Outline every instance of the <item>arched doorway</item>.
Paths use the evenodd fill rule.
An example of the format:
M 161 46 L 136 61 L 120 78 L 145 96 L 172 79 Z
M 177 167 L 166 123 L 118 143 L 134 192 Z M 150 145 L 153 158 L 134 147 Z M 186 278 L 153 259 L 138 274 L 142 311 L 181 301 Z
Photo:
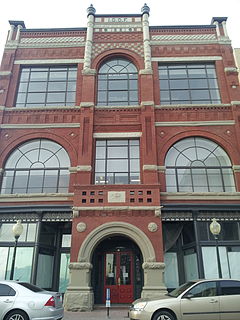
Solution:
M 69 284 L 64 297 L 64 306 L 67 311 L 88 311 L 93 309 L 95 299 L 94 295 L 97 291 L 104 296 L 104 288 L 100 292 L 95 286 L 95 292 L 93 292 L 93 278 L 96 282 L 96 275 L 94 279 L 94 268 L 93 263 L 96 263 L 96 256 L 99 249 L 110 238 L 115 238 L 117 244 L 111 248 L 115 248 L 116 252 L 120 252 L 117 247 L 123 247 L 123 241 L 126 241 L 127 249 L 130 249 L 132 255 L 140 252 L 139 258 L 142 254 L 142 259 L 143 263 L 138 265 L 141 265 L 142 279 L 143 284 L 140 288 L 141 292 L 141 297 L 153 298 L 166 293 L 166 288 L 163 282 L 163 277 L 164 263 L 161 261 L 156 261 L 155 249 L 152 244 L 148 236 L 141 230 L 132 224 L 118 221 L 102 224 L 88 233 L 85 239 L 82 243 L 79 251 L 77 261 L 69 263 L 70 275 Z M 133 301 L 135 297 L 134 295 L 139 290 L 133 289 Z M 103 260 L 106 266 L 106 254 Z M 118 275 L 120 271 L 120 267 L 118 268 Z M 117 257 L 118 261 L 122 257 Z M 102 267 L 103 272 L 106 268 Z M 101 264 L 101 260 L 97 262 Z M 101 250 L 99 256 L 102 254 Z M 101 277 L 99 281 L 100 284 Z
M 143 272 L 142 268 L 143 258 L 139 248 L 130 238 L 122 236 L 109 236 L 99 243 L 95 249 L 92 258 L 93 271 L 92 272 L 92 285 L 94 293 L 94 304 L 100 304 L 105 303 L 106 297 L 106 290 L 110 288 L 111 303 L 121 304 L 130 303 L 135 299 L 140 298 L 143 284 Z

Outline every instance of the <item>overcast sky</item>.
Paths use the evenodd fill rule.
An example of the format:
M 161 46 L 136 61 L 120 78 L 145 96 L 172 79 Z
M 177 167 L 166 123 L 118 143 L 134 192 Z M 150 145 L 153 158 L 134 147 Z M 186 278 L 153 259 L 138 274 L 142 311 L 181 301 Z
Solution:
M 86 10 L 92 2 L 97 14 L 114 14 L 119 13 L 136 14 L 141 13 L 141 9 L 145 1 L 133 0 L 69 0 L 65 1 L 49 0 L 2 0 L 0 8 L 0 59 L 1 59 L 5 42 L 9 28 L 8 20 L 23 20 L 27 28 L 53 28 L 86 27 L 87 16 Z M 165 1 L 161 0 L 149 0 L 145 2 L 150 8 L 150 26 L 159 25 L 201 25 L 210 24 L 212 17 L 228 17 L 227 24 L 228 33 L 234 48 L 240 48 L 240 0 L 169 0 Z

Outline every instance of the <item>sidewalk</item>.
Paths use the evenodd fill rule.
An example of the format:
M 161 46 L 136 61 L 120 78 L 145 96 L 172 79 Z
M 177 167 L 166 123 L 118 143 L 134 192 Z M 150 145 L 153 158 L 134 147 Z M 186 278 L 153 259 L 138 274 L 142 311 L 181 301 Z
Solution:
M 107 315 L 107 308 L 102 307 L 98 308 L 97 308 L 90 312 L 75 312 L 65 311 L 63 320 L 104 320 L 108 319 L 117 320 L 129 320 L 128 316 L 128 312 L 129 308 L 127 307 L 114 307 L 109 309 L 109 318 Z

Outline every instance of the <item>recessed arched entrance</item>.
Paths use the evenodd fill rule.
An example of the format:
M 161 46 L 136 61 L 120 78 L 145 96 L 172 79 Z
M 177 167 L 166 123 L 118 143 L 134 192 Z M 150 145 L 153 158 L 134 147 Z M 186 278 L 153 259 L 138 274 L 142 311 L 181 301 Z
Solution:
M 141 265 L 139 286 L 133 286 L 131 295 L 132 300 L 139 295 L 138 291 L 141 290 L 141 297 L 151 298 L 159 296 L 162 293 L 166 293 L 166 288 L 163 282 L 163 277 L 164 263 L 156 260 L 155 250 L 149 237 L 141 230 L 132 224 L 125 222 L 114 221 L 103 224 L 89 232 L 80 247 L 77 260 L 78 261 L 69 263 L 70 274 L 69 285 L 65 294 L 64 301 L 65 309 L 69 311 L 88 311 L 93 309 L 95 301 L 102 302 L 104 299 L 104 291 L 106 287 L 104 283 L 100 289 L 96 287 L 95 281 L 99 284 L 102 279 L 106 279 L 106 275 L 112 272 L 112 268 L 115 264 L 117 269 L 116 274 L 117 283 L 121 282 L 121 276 L 123 285 L 128 280 L 127 269 L 121 269 L 123 262 L 128 260 L 130 256 L 121 257 L 127 252 L 131 257 L 130 268 L 134 268 L 134 264 Z M 108 262 L 113 261 L 114 257 L 105 254 L 115 254 L 116 264 L 111 263 L 111 269 L 107 269 Z M 101 268 L 102 278 L 97 278 L 96 274 L 95 267 Z M 132 271 L 133 280 L 138 275 Z M 104 258 L 99 258 L 102 253 Z M 113 239 L 113 245 L 109 240 Z M 102 295 L 103 299 L 96 295 Z M 120 298 L 121 303 L 125 303 Z M 107 278 L 112 278 L 111 275 Z M 124 276 L 122 275 L 126 271 Z
M 111 304 L 129 304 L 134 300 L 140 297 L 143 284 L 143 272 L 142 268 L 143 258 L 139 248 L 130 238 L 122 236 L 109 236 L 99 243 L 94 252 L 92 259 L 93 270 L 92 271 L 92 285 L 94 293 L 94 304 L 100 304 L 105 303 L 107 289 L 111 290 L 110 291 Z

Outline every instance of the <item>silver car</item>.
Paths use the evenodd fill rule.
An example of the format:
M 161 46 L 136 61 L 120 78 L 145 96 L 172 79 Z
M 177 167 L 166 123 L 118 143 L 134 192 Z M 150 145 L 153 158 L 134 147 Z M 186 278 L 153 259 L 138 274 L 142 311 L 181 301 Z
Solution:
M 0 281 L 0 320 L 42 320 L 40 319 L 49 320 L 59 320 L 63 318 L 64 313 L 61 294 L 55 292 L 47 291 L 25 282 L 9 281 Z
M 240 320 L 240 281 L 229 279 L 217 279 L 215 280 L 206 280 L 190 281 L 179 287 L 168 294 L 155 299 L 139 299 L 134 302 L 130 308 L 129 316 L 131 320 Z

